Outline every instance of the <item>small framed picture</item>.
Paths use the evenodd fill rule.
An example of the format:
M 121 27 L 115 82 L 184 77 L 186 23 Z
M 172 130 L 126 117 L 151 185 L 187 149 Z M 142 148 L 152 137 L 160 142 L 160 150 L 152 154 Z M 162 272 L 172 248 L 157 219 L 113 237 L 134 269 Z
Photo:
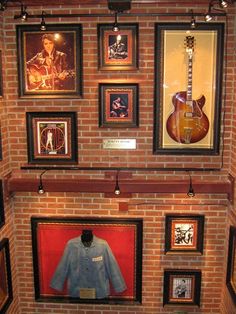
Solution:
M 0 293 L 0 313 L 6 313 L 8 308 L 11 303 L 13 299 L 12 284 L 11 272 L 10 257 L 9 244 L 9 240 L 5 237 L 0 243 Z
M 3 187 L 3 183 L 1 179 L 0 182 L 0 228 L 5 224 L 5 220 L 4 205 L 4 200 Z
M 138 100 L 139 88 L 138 84 L 107 84 L 99 83 L 99 127 L 138 127 L 139 123 L 139 111 Z
M 164 285 L 163 289 L 164 293 L 163 298 L 163 306 L 168 304 L 171 305 L 195 305 L 200 306 L 201 281 L 201 270 L 164 270 Z
M 167 214 L 165 218 L 165 253 L 168 254 L 185 253 L 198 254 L 202 254 L 203 252 L 204 225 L 204 215 L 182 215 L 184 214 L 175 215 Z
M 26 112 L 27 128 L 28 156 L 28 163 L 51 163 L 55 164 L 62 163 L 77 163 L 77 117 L 76 112 Z
M 82 97 L 82 25 L 78 24 L 52 24 L 47 26 L 47 31 L 41 31 L 38 25 L 16 25 L 17 38 L 18 58 L 19 96 L 23 98 L 78 98 Z
M 142 299 L 142 219 L 108 218 L 44 217 L 31 217 L 32 235 L 33 262 L 34 270 L 35 294 L 36 301 L 45 302 L 86 303 L 92 304 L 96 303 L 103 304 L 140 304 Z
M 236 227 L 234 226 L 230 226 L 229 235 L 228 255 L 227 270 L 226 280 L 226 284 L 234 302 L 236 305 Z
M 100 70 L 134 70 L 138 69 L 138 24 L 119 24 L 119 31 L 115 32 L 112 30 L 113 24 L 98 24 L 98 50 L 99 54 L 98 59 L 98 65 Z

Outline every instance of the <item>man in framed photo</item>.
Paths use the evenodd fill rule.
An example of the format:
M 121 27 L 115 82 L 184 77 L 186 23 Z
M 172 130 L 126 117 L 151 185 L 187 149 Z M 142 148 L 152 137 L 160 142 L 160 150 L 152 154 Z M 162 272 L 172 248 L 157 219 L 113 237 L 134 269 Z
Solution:
M 113 37 L 111 38 L 115 37 L 115 42 L 112 43 L 108 48 L 108 53 L 109 59 L 126 59 L 128 56 L 127 48 L 127 44 L 122 41 L 124 36 L 121 36 L 120 34 L 116 36 L 111 36 Z

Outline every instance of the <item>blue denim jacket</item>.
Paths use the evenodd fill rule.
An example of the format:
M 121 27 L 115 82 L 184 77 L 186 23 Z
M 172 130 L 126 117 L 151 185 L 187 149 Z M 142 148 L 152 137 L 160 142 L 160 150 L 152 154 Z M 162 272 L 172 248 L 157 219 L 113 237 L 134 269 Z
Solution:
M 122 292 L 126 289 L 126 285 L 117 262 L 108 244 L 105 240 L 93 236 L 93 240 L 90 247 L 85 247 L 82 242 L 80 237 L 69 240 L 67 244 L 62 257 L 56 269 L 51 281 L 50 286 L 55 289 L 61 291 L 63 288 L 65 281 L 67 278 L 68 292 L 71 297 L 80 297 L 80 288 L 94 288 L 96 292 L 96 298 L 106 298 L 110 293 L 109 281 L 111 283 L 116 292 Z

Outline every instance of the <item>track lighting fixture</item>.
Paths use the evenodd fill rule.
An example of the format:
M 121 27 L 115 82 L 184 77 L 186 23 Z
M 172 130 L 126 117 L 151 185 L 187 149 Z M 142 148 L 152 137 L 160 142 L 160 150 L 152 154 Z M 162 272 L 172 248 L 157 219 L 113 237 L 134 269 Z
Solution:
M 27 7 L 22 4 L 21 5 L 21 14 L 20 15 L 21 21 L 26 21 L 28 17 L 28 14 L 26 10 Z
M 221 0 L 219 1 L 220 3 L 220 7 L 223 8 L 227 8 L 228 6 L 228 1 Z
M 46 30 L 45 15 L 45 11 L 42 11 L 41 21 L 40 28 L 41 31 L 45 31 Z
M 113 29 L 111 29 L 115 32 L 118 32 L 119 31 L 118 18 L 118 13 L 116 10 L 115 15 L 115 21 L 113 25 Z
M 195 29 L 196 27 L 196 22 L 193 12 L 193 10 L 191 10 L 191 18 L 190 25 L 191 29 Z
M 189 175 L 189 180 L 190 178 L 189 184 L 189 188 L 187 194 L 188 197 L 194 197 L 195 195 L 194 188 L 193 190 L 192 179 L 190 172 Z
M 0 3 L 0 10 L 3 11 L 6 9 L 7 5 L 7 0 L 1 0 Z
M 119 171 L 119 169 L 116 174 L 116 182 L 114 192 L 116 195 L 120 195 L 121 191 L 120 190 L 118 179 Z
M 213 6 L 213 2 L 211 0 L 209 4 L 208 10 L 205 16 L 205 21 L 207 22 L 211 21 L 213 17 L 212 18 L 211 11 Z
M 39 183 L 38 190 L 38 194 L 40 194 L 40 195 L 45 193 L 45 191 L 43 185 L 42 178 L 43 174 L 48 170 L 44 170 L 40 175 Z

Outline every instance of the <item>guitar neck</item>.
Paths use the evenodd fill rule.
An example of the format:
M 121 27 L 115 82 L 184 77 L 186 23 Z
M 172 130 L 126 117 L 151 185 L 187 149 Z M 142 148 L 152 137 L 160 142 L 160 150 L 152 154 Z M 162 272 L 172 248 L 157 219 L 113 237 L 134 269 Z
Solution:
M 188 60 L 188 78 L 187 93 L 187 101 L 192 101 L 192 55 L 189 55 Z

